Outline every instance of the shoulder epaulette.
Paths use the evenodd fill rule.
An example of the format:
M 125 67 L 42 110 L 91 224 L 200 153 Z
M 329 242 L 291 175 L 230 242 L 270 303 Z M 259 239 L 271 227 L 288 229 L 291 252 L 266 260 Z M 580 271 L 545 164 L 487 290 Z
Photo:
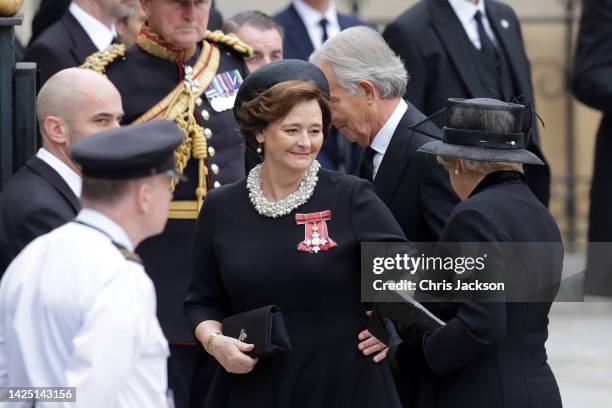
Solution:
M 92 70 L 99 73 L 104 74 L 108 65 L 118 58 L 126 56 L 126 46 L 123 44 L 112 44 L 103 50 L 95 53 L 87 57 L 85 61 L 80 67 L 81 68 Z
M 141 265 L 143 264 L 142 260 L 139 255 L 126 249 L 126 248 L 116 245 L 119 250 L 126 260 L 134 262 Z
M 219 30 L 213 31 L 207 31 L 204 39 L 208 41 L 224 45 L 229 47 L 246 57 L 249 57 L 253 55 L 253 50 L 251 46 L 241 40 L 234 34 L 225 34 Z

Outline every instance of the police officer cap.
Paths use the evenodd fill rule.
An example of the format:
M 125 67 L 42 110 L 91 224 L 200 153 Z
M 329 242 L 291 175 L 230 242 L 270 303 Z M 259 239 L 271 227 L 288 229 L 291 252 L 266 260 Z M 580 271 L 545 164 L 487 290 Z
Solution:
M 142 124 L 106 130 L 84 138 L 75 144 L 70 151 L 74 160 L 81 166 L 83 175 L 90 178 L 116 180 L 139 178 L 164 173 L 170 176 L 184 178 L 175 171 L 175 164 L 174 151 L 183 142 L 183 133 L 173 121 L 157 120 Z
M 260 93 L 270 88 L 279 83 L 288 81 L 299 80 L 313 81 L 329 98 L 329 84 L 323 72 L 316 66 L 306 61 L 294 59 L 287 59 L 270 63 L 258 69 L 247 77 L 240 87 L 235 99 L 234 108 L 234 115 L 236 116 L 242 104 L 253 99 Z

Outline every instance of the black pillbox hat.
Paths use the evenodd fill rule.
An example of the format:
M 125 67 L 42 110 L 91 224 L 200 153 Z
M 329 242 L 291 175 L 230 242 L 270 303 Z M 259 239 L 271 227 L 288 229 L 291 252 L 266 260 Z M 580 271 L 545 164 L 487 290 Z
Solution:
M 234 115 L 236 116 L 242 104 L 253 99 L 260 93 L 269 89 L 279 83 L 296 80 L 312 81 L 321 89 L 323 93 L 329 97 L 329 84 L 323 72 L 315 65 L 302 60 L 292 59 L 287 59 L 276 61 L 259 68 L 248 76 L 241 85 L 235 99 L 234 110 Z

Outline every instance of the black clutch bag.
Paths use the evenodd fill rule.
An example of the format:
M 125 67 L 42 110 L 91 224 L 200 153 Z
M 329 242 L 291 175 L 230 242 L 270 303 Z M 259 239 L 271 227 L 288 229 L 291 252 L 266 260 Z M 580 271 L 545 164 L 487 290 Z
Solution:
M 270 305 L 231 316 L 223 320 L 223 335 L 235 338 L 246 343 L 254 344 L 254 349 L 246 354 L 254 358 L 267 358 L 281 352 L 291 350 L 291 345 L 288 332 L 285 324 L 284 319 L 279 307 L 274 305 Z

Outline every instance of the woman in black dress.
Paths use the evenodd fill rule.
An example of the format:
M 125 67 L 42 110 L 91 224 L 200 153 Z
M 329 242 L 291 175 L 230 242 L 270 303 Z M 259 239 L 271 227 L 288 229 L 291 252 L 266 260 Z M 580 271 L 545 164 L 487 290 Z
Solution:
M 244 81 L 237 96 L 234 110 L 248 147 L 264 156 L 264 162 L 252 170 L 247 179 L 210 191 L 200 215 L 194 235 L 191 276 L 185 308 L 198 339 L 220 364 L 207 399 L 206 407 L 288 407 L 400 407 L 385 356 L 386 347 L 364 331 L 369 321 L 360 299 L 360 241 L 405 241 L 404 235 L 385 205 L 378 199 L 370 183 L 357 178 L 323 170 L 315 159 L 331 123 L 328 85 L 322 71 L 305 61 L 285 60 L 262 67 Z M 253 345 L 223 335 L 223 318 L 267 305 L 278 305 L 283 313 L 293 349 L 258 362 L 246 354 Z
M 415 406 L 443 408 L 489 408 L 494 407 L 517 408 L 531 407 L 561 408 L 561 401 L 558 386 L 547 360 L 545 345 L 547 338 L 548 314 L 561 278 L 563 255 L 560 232 L 550 212 L 538 201 L 525 182 L 522 163 L 543 164 L 538 158 L 526 149 L 528 130 L 523 125 L 523 116 L 528 117 L 524 106 L 490 99 L 452 100 L 447 105 L 447 125 L 443 130 L 443 140 L 425 144 L 419 150 L 436 155 L 448 171 L 453 188 L 462 201 L 452 212 L 440 238 L 439 248 L 451 249 L 450 255 L 463 256 L 475 250 L 473 245 L 452 245 L 456 243 L 485 243 L 486 252 L 468 254 L 479 256 L 488 253 L 484 277 L 476 272 L 475 277 L 491 278 L 490 271 L 505 282 L 505 291 L 499 293 L 504 298 L 486 297 L 487 293 L 453 292 L 452 296 L 461 295 L 461 300 L 453 303 L 428 303 L 428 308 L 447 322 L 443 327 L 427 332 L 416 332 L 390 351 L 391 364 L 402 372 L 421 381 L 421 393 L 416 397 Z M 466 281 L 471 277 L 450 272 L 454 290 L 457 280 Z M 498 258 L 487 252 L 498 247 Z

